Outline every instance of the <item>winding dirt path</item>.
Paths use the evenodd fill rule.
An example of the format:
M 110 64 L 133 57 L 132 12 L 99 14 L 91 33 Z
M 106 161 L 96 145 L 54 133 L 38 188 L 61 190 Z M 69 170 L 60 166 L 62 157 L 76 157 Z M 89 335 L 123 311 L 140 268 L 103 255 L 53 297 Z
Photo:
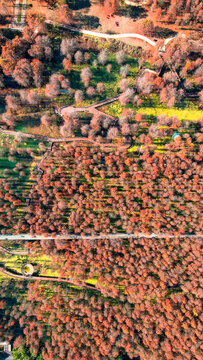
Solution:
M 82 283 L 84 284 L 80 284 L 72 282 L 71 282 L 63 278 L 59 278 L 40 276 L 28 276 L 17 274 L 15 274 L 9 271 L 4 269 L 0 266 L 0 272 L 7 276 L 18 279 L 22 279 L 30 281 L 38 280 L 43 281 L 48 281 L 52 282 L 65 283 L 71 286 L 75 286 L 86 289 L 93 290 L 100 292 L 101 291 L 94 286 L 89 285 Z
M 87 142 L 92 144 L 95 146 L 106 147 L 117 148 L 121 150 L 129 148 L 129 144 L 123 145 L 114 144 L 110 143 L 100 143 L 96 141 L 83 137 L 54 138 L 38 135 L 26 133 L 19 131 L 2 129 L 0 126 L 0 133 L 1 133 L 14 136 L 19 135 L 23 137 L 34 139 L 42 141 L 46 141 L 52 144 L 53 146 L 53 143 L 62 142 L 73 142 L 78 141 Z M 100 107 L 118 100 L 119 96 L 115 96 L 110 98 L 100 101 L 97 103 L 84 107 L 64 106 L 59 108 L 58 113 L 60 116 L 64 116 L 66 113 L 71 111 L 75 112 L 89 112 L 95 115 L 105 115 L 106 117 L 111 119 L 115 119 L 116 118 L 112 116 L 105 113 L 97 109 Z
M 59 24 L 62 28 L 75 32 L 81 33 L 85 35 L 89 35 L 91 36 L 103 38 L 108 39 L 114 39 L 131 38 L 135 38 L 142 41 L 146 42 L 153 47 L 156 46 L 156 42 L 155 42 L 147 37 L 146 36 L 135 33 L 129 33 L 115 34 L 111 34 L 101 33 L 89 30 L 80 29 L 72 26 L 67 25 Z M 55 22 L 50 20 L 46 20 L 45 22 L 49 24 L 55 24 Z
M 6 253 L 14 255 L 27 255 L 29 254 L 29 250 L 21 251 L 14 251 L 8 250 L 5 248 L 1 246 L 0 247 L 0 252 Z
M 131 144 L 122 145 L 110 143 L 102 143 L 83 137 L 79 137 L 57 138 L 52 138 L 44 136 L 37 135 L 14 131 L 15 130 L 8 130 L 0 128 L 0 133 L 14 136 L 19 135 L 23 137 L 49 142 L 49 146 L 47 150 L 41 158 L 37 163 L 33 169 L 38 171 L 37 179 L 35 183 L 36 185 L 43 174 L 43 171 L 40 166 L 43 161 L 47 158 L 51 151 L 54 143 L 73 142 L 84 142 L 89 143 L 95 146 L 98 146 L 102 148 L 112 148 L 121 150 L 125 150 L 129 148 Z M 67 106 L 61 107 L 58 111 L 59 115 L 63 116 L 71 110 L 74 112 L 87 111 L 95 115 L 104 115 L 108 118 L 114 119 L 116 118 L 112 116 L 107 114 L 97 109 L 100 107 L 109 103 L 116 101 L 118 98 L 118 96 L 114 96 L 116 97 L 109 98 L 101 101 L 95 104 L 90 105 L 86 107 L 81 107 Z M 26 200 L 26 205 L 29 206 L 32 199 L 31 191 Z
M 83 137 L 79 137 L 57 138 L 53 138 L 31 134 L 26 133 L 18 131 L 19 132 L 12 130 L 7 130 L 0 128 L 0 133 L 1 133 L 14 136 L 19 135 L 20 135 L 23 137 L 30 138 L 53 143 L 61 142 L 73 142 L 78 141 L 87 142 L 92 144 L 96 146 L 103 147 L 107 147 L 116 148 L 121 150 L 124 149 L 128 149 L 129 145 L 129 144 L 124 145 L 120 145 L 111 143 L 100 143 L 96 141 Z

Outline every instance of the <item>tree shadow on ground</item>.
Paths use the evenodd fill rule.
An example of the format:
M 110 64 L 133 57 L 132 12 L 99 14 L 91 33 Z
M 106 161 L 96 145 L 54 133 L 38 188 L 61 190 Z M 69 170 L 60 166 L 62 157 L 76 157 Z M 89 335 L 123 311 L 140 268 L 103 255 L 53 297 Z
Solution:
M 4 360 L 11 359 L 10 354 L 4 352 L 0 352 L 0 360 Z
M 115 13 L 116 15 L 121 16 L 132 18 L 146 17 L 147 15 L 146 10 L 143 8 L 139 6 L 126 6 L 125 8 L 121 8 L 116 10 Z
M 22 131 L 24 127 L 38 127 L 40 124 L 40 119 L 39 115 L 35 115 L 29 116 L 29 114 L 21 117 L 21 119 L 17 122 L 16 131 Z
M 2 28 L 1 31 L 3 35 L 4 36 L 11 40 L 15 38 L 15 36 L 21 36 L 21 32 L 17 30 L 13 29 L 6 28 Z
M 171 29 L 164 27 L 156 26 L 153 32 L 155 37 L 156 35 L 160 38 L 165 38 L 176 35 L 178 33 L 176 32 Z
M 72 10 L 78 10 L 92 6 L 91 5 L 91 4 L 89 0 L 69 0 L 68 3 L 69 8 Z
M 92 16 L 80 14 L 78 16 L 74 18 L 74 21 L 76 21 L 79 28 L 87 27 L 89 29 L 95 29 L 99 27 L 100 26 L 99 19 L 99 18 L 95 16 Z

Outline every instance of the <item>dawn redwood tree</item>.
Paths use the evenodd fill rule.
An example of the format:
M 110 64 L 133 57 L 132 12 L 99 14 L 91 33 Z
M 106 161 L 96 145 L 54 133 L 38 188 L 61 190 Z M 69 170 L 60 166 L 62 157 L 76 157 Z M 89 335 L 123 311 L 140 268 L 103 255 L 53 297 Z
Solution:
M 21 103 L 24 105 L 26 105 L 28 101 L 27 100 L 28 95 L 29 91 L 27 90 L 20 90 L 19 92 Z
M 129 73 L 129 64 L 127 64 L 122 66 L 121 66 L 120 70 L 120 74 L 124 79 Z
M 18 110 L 19 106 L 19 101 L 17 97 L 13 95 L 8 95 L 5 97 L 6 105 L 7 109 L 10 111 L 16 112 L 14 111 Z
M 23 37 L 27 42 L 32 43 L 33 41 L 34 34 L 33 31 L 29 26 L 25 26 L 23 29 Z
M 119 84 L 119 88 L 121 92 L 122 92 L 126 91 L 129 86 L 129 80 L 127 79 L 122 79 Z
M 65 89 L 69 89 L 70 87 L 70 80 L 67 78 L 63 78 L 61 81 L 61 88 Z
M 84 95 L 82 90 L 76 90 L 75 95 L 75 99 L 76 103 L 82 103 L 82 102 L 84 99 Z
M 116 55 L 116 60 L 119 65 L 121 65 L 125 62 L 126 56 L 125 52 L 122 50 L 121 50 L 117 52 Z
M 87 124 L 86 124 L 82 126 L 81 129 L 81 134 L 84 136 L 88 136 L 89 129 L 89 125 Z
M 95 114 L 91 120 L 90 125 L 90 127 L 96 132 L 100 132 L 101 128 L 101 126 L 102 120 L 100 116 L 96 115 Z
M 79 127 L 79 124 L 78 113 L 76 112 L 70 111 L 70 112 L 65 114 L 64 117 L 64 124 L 68 130 L 71 135 L 75 129 L 76 131 Z
M 2 52 L 1 57 L 3 61 L 2 60 L 1 66 L 5 75 L 12 75 L 16 65 L 18 61 L 26 56 L 27 48 L 28 50 L 29 45 L 25 40 L 17 36 L 11 41 L 7 41 L 5 45 L 2 46 Z
M 48 126 L 52 125 L 53 121 L 52 117 L 46 114 L 45 114 L 43 115 L 42 115 L 40 120 L 42 125 Z
M 106 67 L 108 73 L 111 73 L 112 65 L 113 64 L 108 64 Z
M 106 130 L 110 127 L 112 122 L 110 118 L 104 118 L 102 121 L 102 127 Z
M 10 129 L 14 129 L 16 125 L 16 120 L 14 116 L 13 117 L 12 113 L 8 112 L 2 114 L 2 119 Z
M 105 65 L 107 63 L 108 55 L 106 50 L 104 49 L 102 49 L 98 55 L 98 60 L 101 65 Z
M 114 139 L 119 136 L 119 131 L 117 127 L 110 127 L 107 134 L 107 138 L 112 140 L 113 139 Z
M 83 82 L 86 88 L 87 87 L 88 87 L 90 79 L 92 78 L 92 74 L 91 70 L 87 67 L 86 67 L 84 68 L 83 68 L 80 75 L 82 83 Z
M 169 71 L 169 72 L 164 73 L 163 77 L 164 81 L 170 83 L 170 82 L 175 83 L 178 79 L 177 75 L 173 72 Z
M 30 60 L 24 59 L 18 61 L 15 68 L 13 73 L 13 77 L 17 83 L 25 87 L 30 87 L 32 82 L 33 73 L 32 72 L 32 68 L 29 61 Z
M 72 70 L 73 65 L 72 64 L 71 60 L 70 60 L 66 58 L 63 60 L 63 65 L 65 70 L 66 70 L 70 73 Z
M 54 73 L 50 76 L 49 81 L 50 83 L 60 85 L 60 80 L 59 79 L 60 75 L 56 73 Z
M 43 47 L 37 44 L 33 44 L 28 51 L 28 54 L 33 58 L 35 58 L 39 60 L 43 60 L 44 56 L 44 54 Z
M 98 67 L 98 63 L 97 59 L 94 59 L 92 63 L 92 65 L 96 70 Z
M 83 63 L 83 55 L 81 51 L 79 49 L 74 55 L 75 63 L 78 65 Z
M 157 116 L 157 125 L 162 126 L 170 126 L 172 123 L 172 119 L 170 118 L 165 114 L 159 114 L 161 115 Z
M 78 43 L 73 39 L 69 39 L 63 38 L 65 39 L 62 39 L 60 47 L 61 53 L 62 55 L 67 56 L 69 53 L 72 56 L 76 50 L 78 45 Z
M 153 91 L 153 84 L 154 80 L 156 77 L 156 73 L 147 70 L 143 70 L 140 75 L 136 78 L 135 85 L 137 89 L 138 93 L 149 94 Z
M 85 52 L 84 55 L 84 59 L 85 63 L 89 63 L 88 62 L 90 58 L 90 54 L 87 52 Z
M 168 109 L 169 108 L 175 107 L 174 106 L 176 102 L 176 98 L 175 95 L 172 95 L 169 99 L 166 105 L 167 105 Z
M 96 88 L 99 94 L 102 94 L 104 91 L 104 86 L 102 82 L 99 83 L 98 82 Z
M 37 59 L 33 59 L 33 60 L 30 65 L 31 65 L 33 74 L 33 80 L 36 87 L 42 87 L 44 80 L 43 71 L 44 73 L 44 67 L 43 63 L 39 60 Z
M 41 102 L 41 97 L 34 91 L 30 91 L 27 96 L 27 101 L 30 105 L 34 106 L 38 106 Z
M 168 92 L 166 87 L 163 87 L 161 91 L 160 92 L 160 102 L 165 102 L 165 103 L 169 100 L 168 96 Z
M 123 93 L 119 95 L 119 100 L 121 104 L 121 105 L 125 106 L 130 102 L 133 100 L 134 92 L 134 90 L 129 88 L 127 88 Z
M 129 124 L 125 123 L 122 125 L 121 132 L 121 134 L 124 136 L 130 135 L 131 133 L 131 129 Z
M 50 61 L 52 59 L 53 55 L 52 46 L 51 47 L 51 42 L 48 36 L 44 35 L 38 35 L 35 39 L 35 43 L 32 45 L 28 51 L 29 55 L 34 58 L 36 58 L 40 60 L 44 60 L 43 59 Z
M 60 201 L 59 199 L 58 206 L 61 211 L 64 211 L 67 207 L 67 206 L 66 202 L 62 199 Z
M 157 137 L 159 137 L 160 133 L 158 126 L 159 125 L 151 124 L 149 128 L 149 134 L 152 138 Z
M 50 82 L 52 83 L 48 83 L 45 88 L 45 93 L 48 98 L 52 99 L 56 98 L 59 94 L 60 86 L 56 83 Z
M 63 137 L 71 137 L 73 134 L 71 124 L 65 124 L 61 126 L 60 129 L 60 133 L 62 136 Z
M 95 96 L 96 92 L 94 87 L 90 86 L 89 86 L 86 91 L 86 94 L 91 98 Z

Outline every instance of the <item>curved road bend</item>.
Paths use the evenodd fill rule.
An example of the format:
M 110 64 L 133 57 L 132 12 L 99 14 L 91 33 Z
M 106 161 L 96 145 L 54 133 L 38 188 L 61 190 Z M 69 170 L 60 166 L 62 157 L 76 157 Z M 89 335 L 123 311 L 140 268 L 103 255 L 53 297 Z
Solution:
M 93 286 L 85 284 L 80 284 L 68 281 L 68 280 L 61 278 L 56 278 L 41 276 L 27 276 L 13 273 L 0 267 L 0 272 L 7 276 L 14 278 L 27 280 L 31 281 L 36 280 L 44 281 L 59 282 L 66 283 L 71 286 L 76 286 L 82 288 L 88 289 L 95 290 L 100 292 L 101 291 L 94 286 Z
M 0 252 L 1 252 L 14 255 L 27 255 L 29 254 L 29 250 L 21 251 L 12 251 L 2 247 L 1 245 L 0 248 Z
M 150 39 L 145 36 L 135 33 L 129 33 L 115 34 L 111 34 L 101 33 L 89 30 L 80 29 L 72 26 L 60 24 L 57 24 L 60 26 L 68 30 L 81 33 L 85 35 L 89 35 L 91 36 L 104 38 L 109 39 L 131 38 L 136 38 L 145 42 L 146 42 L 152 46 L 156 46 L 156 42 Z M 46 20 L 45 22 L 49 24 L 54 24 L 56 23 L 50 20 Z

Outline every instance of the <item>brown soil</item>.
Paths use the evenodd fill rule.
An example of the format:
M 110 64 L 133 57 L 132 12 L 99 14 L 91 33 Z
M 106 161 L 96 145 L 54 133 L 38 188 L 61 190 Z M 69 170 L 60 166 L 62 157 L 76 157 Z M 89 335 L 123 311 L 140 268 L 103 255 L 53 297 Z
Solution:
M 61 134 L 60 136 L 59 128 L 55 125 L 48 127 L 47 127 L 44 125 L 39 125 L 41 126 L 27 127 L 25 129 L 26 133 L 34 134 L 43 136 L 56 138 L 60 138 Z
M 39 2 L 36 0 L 32 0 L 32 5 L 33 5 L 29 10 L 28 8 L 27 13 L 31 13 L 29 14 L 35 13 L 39 14 L 43 16 L 48 20 L 55 20 L 55 16 L 56 12 L 53 10 L 49 9 L 49 5 L 46 4 L 48 3 L 42 2 L 40 5 Z
M 135 22 L 133 22 L 133 19 L 128 18 L 115 15 L 114 18 L 107 19 L 107 13 L 103 6 L 103 5 L 94 3 L 89 9 L 84 9 L 79 11 L 83 14 L 84 14 L 92 16 L 97 16 L 102 27 L 102 32 L 107 32 L 109 31 L 113 33 L 119 33 L 117 34 L 126 33 L 131 33 L 136 32 L 136 29 Z M 150 45 L 139 40 L 134 38 L 131 39 L 129 38 L 126 39 L 121 39 L 119 40 L 123 42 L 134 46 L 141 46 L 147 49 L 151 48 L 151 46 Z M 115 22 L 119 22 L 119 27 L 115 26 Z

